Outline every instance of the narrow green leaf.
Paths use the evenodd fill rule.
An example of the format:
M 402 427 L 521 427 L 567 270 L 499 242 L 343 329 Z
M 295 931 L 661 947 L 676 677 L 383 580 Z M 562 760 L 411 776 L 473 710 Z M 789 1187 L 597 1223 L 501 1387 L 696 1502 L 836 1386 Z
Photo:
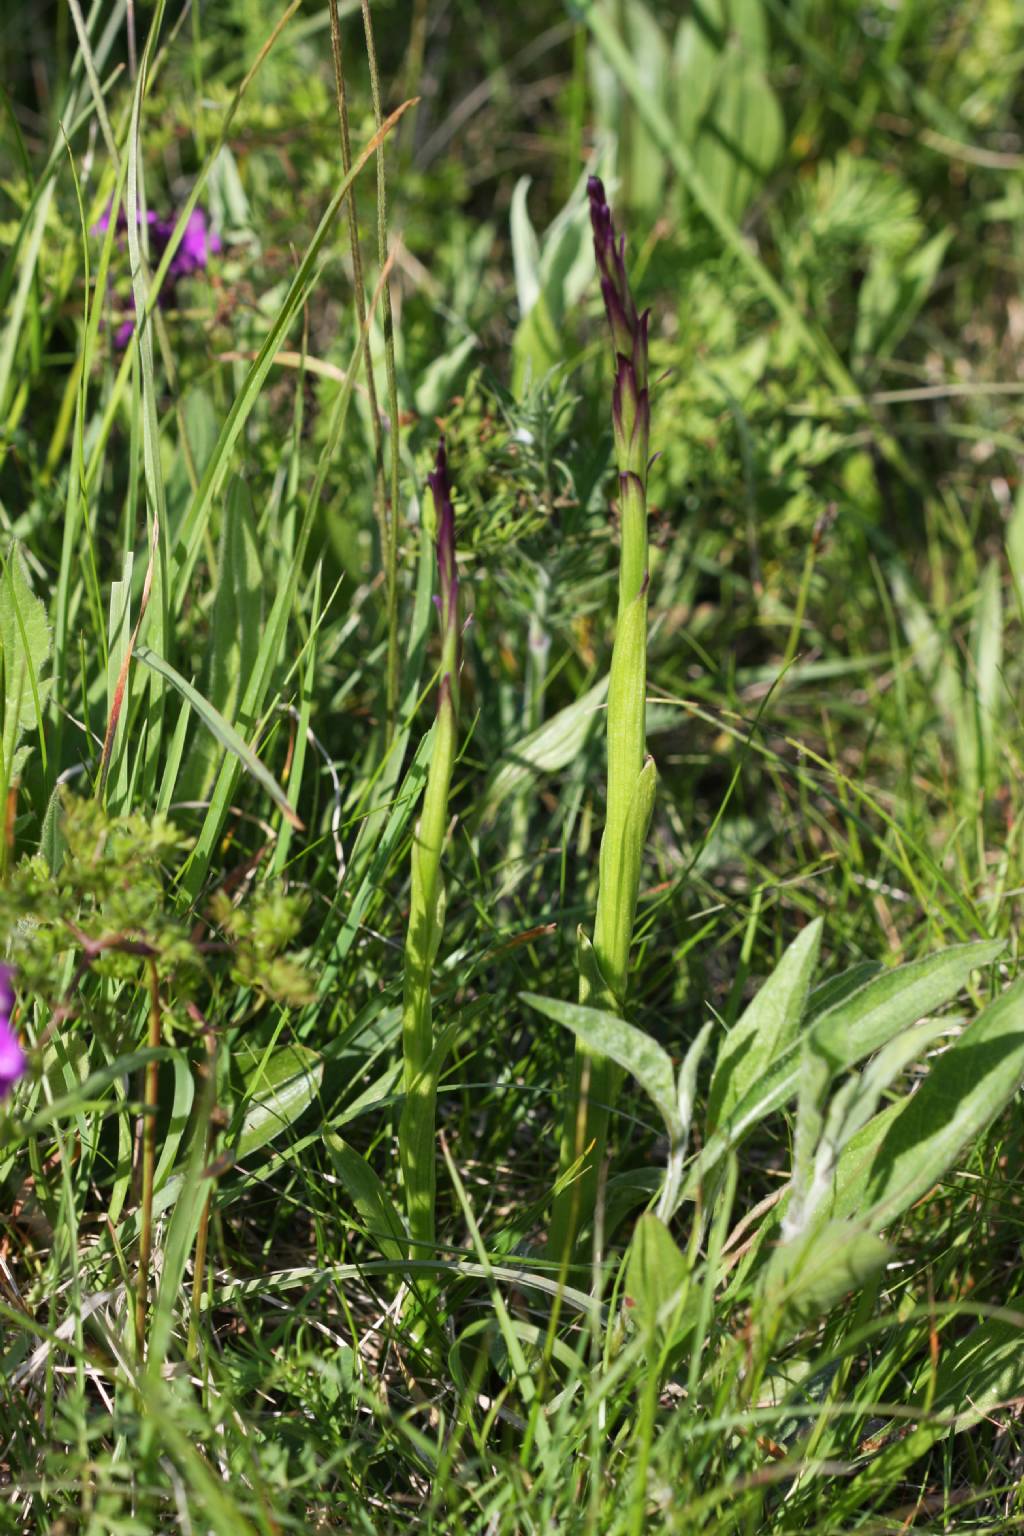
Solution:
M 235 721 L 244 679 L 248 678 L 255 664 L 259 646 L 264 579 L 250 494 L 244 479 L 234 474 L 228 484 L 218 565 L 219 578 L 212 619 L 210 683 L 210 700 L 227 721 Z
M 1002 678 L 1003 646 L 1003 615 L 999 564 L 994 559 L 987 562 L 980 579 L 976 599 L 971 648 L 977 741 L 978 787 L 990 790 L 998 781 L 999 762 L 998 753 L 999 729 L 1004 686 Z
M 23 732 L 35 727 L 41 730 L 42 702 L 48 689 L 41 676 L 50 654 L 50 633 L 44 603 L 31 592 L 19 546 L 12 547 L 0 584 L 0 651 L 3 667 L 3 773 L 9 784 L 15 751 Z
M 188 703 L 222 747 L 233 755 L 268 794 L 292 826 L 299 830 L 303 830 L 303 824 L 291 806 L 284 792 L 272 775 L 238 733 L 209 702 L 166 661 L 144 645 L 136 645 L 135 657 L 171 684 Z
M 352 184 L 411 103 L 407 101 L 392 113 L 353 161 L 350 171 L 341 178 L 296 272 L 281 307 L 225 419 L 219 437 L 192 502 L 179 528 L 174 552 L 175 610 L 180 613 L 198 555 L 211 504 L 229 466 L 230 456 L 292 322 L 311 291 L 319 274 L 319 256 Z
M 889 577 L 892 594 L 912 649 L 913 657 L 925 683 L 931 689 L 934 702 L 949 729 L 959 731 L 963 721 L 963 691 L 953 651 L 936 626 L 927 609 L 913 591 L 907 578 L 899 568 L 893 568 Z
M 528 212 L 527 199 L 531 178 L 524 176 L 519 178 L 513 190 L 510 207 L 510 229 L 516 292 L 520 320 L 525 319 L 540 295 L 540 249 L 539 242 Z

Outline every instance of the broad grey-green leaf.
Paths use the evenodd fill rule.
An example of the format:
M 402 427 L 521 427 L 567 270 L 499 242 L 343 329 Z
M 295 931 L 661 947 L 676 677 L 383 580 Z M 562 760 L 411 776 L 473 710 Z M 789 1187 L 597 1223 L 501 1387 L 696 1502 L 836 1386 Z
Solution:
M 891 570 L 889 578 L 892 595 L 911 646 L 914 660 L 932 694 L 936 707 L 951 730 L 958 732 L 963 728 L 963 692 L 954 652 L 935 624 L 924 605 L 916 596 L 903 572 L 897 567 Z
M 665 1179 L 656 1213 L 665 1221 L 671 1220 L 680 1203 L 685 1159 L 694 1113 L 697 1077 L 714 1022 L 709 1019 L 691 1042 L 679 1071 L 676 1089 L 676 1102 L 678 1122 L 678 1137 L 670 1142 Z
M 851 1098 L 842 1128 L 840 1145 L 845 1146 L 852 1138 L 875 1114 L 882 1095 L 894 1082 L 901 1072 L 924 1053 L 944 1031 L 944 1020 L 932 1018 L 900 1033 L 881 1050 L 860 1075 L 855 1091 Z
M 670 70 L 670 55 L 667 40 L 658 21 L 642 0 L 632 0 L 625 14 L 625 33 L 630 52 L 646 92 L 665 109 L 668 101 Z M 626 147 L 629 154 L 626 187 L 631 203 L 638 208 L 649 210 L 656 208 L 663 193 L 667 167 L 665 160 L 644 124 L 634 120 Z
M 858 314 L 853 349 L 855 357 L 863 359 L 870 355 L 882 360 L 890 356 L 913 322 L 927 298 L 937 276 L 952 235 L 952 230 L 942 230 L 919 249 L 907 255 L 879 249 L 874 252 L 866 277 L 858 295 Z
M 823 921 L 819 918 L 811 922 L 788 948 L 773 973 L 765 982 L 720 1047 L 710 1090 L 707 1125 L 712 1130 L 729 1116 L 748 1090 L 780 1052 L 788 1046 L 799 1027 L 820 950 Z
M 1013 511 L 1007 524 L 1005 540 L 1007 557 L 1013 580 L 1019 616 L 1024 617 L 1024 479 L 1018 488 Z
M 942 1336 L 939 1363 L 937 1372 L 930 1359 L 923 1361 L 913 1391 L 927 1396 L 933 1412 L 947 1413 L 955 1417 L 955 1429 L 959 1430 L 977 1422 L 1001 1403 L 1019 1397 L 1024 1373 L 1024 1331 L 1019 1324 L 1003 1318 L 986 1318 L 960 1339 Z
M 524 992 L 521 996 L 524 1002 L 542 1014 L 569 1029 L 592 1051 L 609 1058 L 631 1074 L 659 1110 L 672 1139 L 678 1139 L 681 1131 L 676 1100 L 675 1076 L 671 1059 L 657 1041 L 624 1020 L 604 1011 Z
M 696 1081 L 701 1062 L 705 1053 L 713 1022 L 708 1020 L 694 1039 L 687 1051 L 679 1071 L 676 1094 L 678 1115 L 684 1134 L 688 1135 L 691 1127 L 696 1096 Z
M 229 1139 L 236 1158 L 241 1162 L 291 1126 L 312 1103 L 318 1094 L 323 1075 L 323 1061 L 317 1053 L 299 1043 L 278 1047 L 267 1059 L 260 1058 L 245 1076 L 246 1104 L 237 1140 Z
M 971 636 L 971 656 L 977 742 L 978 786 L 990 789 L 997 783 L 999 766 L 998 753 L 999 727 L 1004 686 L 1002 675 L 1003 647 L 1003 618 L 1000 573 L 998 564 L 994 559 L 987 562 L 979 581 Z
M 681 24 L 675 43 L 673 69 L 679 126 L 683 140 L 692 145 L 695 167 L 726 213 L 732 220 L 740 220 L 747 206 L 779 159 L 784 143 L 784 122 L 778 100 L 763 70 L 755 48 L 747 48 L 718 4 L 701 5 Z
M 925 1081 L 888 1125 L 876 1151 L 864 1192 L 868 1217 L 877 1228 L 890 1223 L 925 1193 L 952 1167 L 959 1153 L 986 1130 L 1014 1096 L 1024 1077 L 1024 979 L 1017 981 L 983 1011 L 946 1052 L 934 1060 Z
M 540 295 L 540 244 L 528 212 L 527 199 L 531 178 L 524 176 L 519 178 L 513 190 L 510 208 L 510 229 L 515 283 L 520 319 L 525 319 Z
M 172 1062 L 174 1081 L 174 1089 L 169 1122 L 161 1131 L 159 1156 L 154 1176 L 154 1184 L 157 1189 L 163 1185 L 174 1167 L 182 1138 L 185 1133 L 193 1103 L 195 1080 L 187 1056 L 182 1052 L 175 1052 Z
M 59 782 L 52 791 L 43 820 L 40 834 L 39 851 L 45 859 L 51 875 L 56 875 L 62 865 L 67 846 L 63 831 L 63 808 L 61 800 L 61 787 Z
M 814 1024 L 816 1046 L 840 1069 L 881 1048 L 893 1036 L 957 994 L 973 971 L 994 961 L 1006 946 L 1002 939 L 956 945 L 920 961 L 886 971 L 843 1002 L 822 1015 Z
M 643 1330 L 663 1334 L 673 1310 L 680 1302 L 689 1278 L 689 1265 L 664 1223 L 653 1213 L 644 1213 L 638 1220 L 633 1237 L 625 1277 L 625 1294 L 632 1316 Z
M 563 325 L 567 314 L 573 310 L 594 275 L 595 263 L 584 177 L 540 241 L 540 255 L 536 273 L 538 290 L 528 311 L 520 320 L 513 342 L 514 380 L 517 391 L 522 390 L 528 378 L 538 381 L 565 356 Z M 529 261 L 528 242 L 523 238 L 524 272 Z M 527 297 L 531 290 L 527 280 Z
M 415 392 L 415 407 L 420 416 L 428 417 L 442 413 L 448 404 L 462 377 L 472 355 L 479 345 L 478 339 L 473 333 L 462 337 L 433 358 L 419 374 Z
M 805 1022 L 810 1022 L 843 1001 L 884 970 L 880 963 L 872 961 L 862 961 L 813 988 L 808 997 L 805 1012 Z
M 834 1530 L 851 1529 L 855 1523 L 854 1514 L 883 1487 L 894 1487 L 905 1469 L 915 1465 L 935 1442 L 975 1424 L 1001 1404 L 1019 1395 L 1024 1359 L 1024 1336 L 1020 1327 L 1005 1319 L 985 1319 L 963 1338 L 950 1340 L 941 1335 L 938 1370 L 927 1357 L 922 1363 L 913 1394 L 922 1407 L 921 1419 L 908 1430 L 903 1418 L 893 1425 L 894 1437 L 880 1452 L 869 1459 L 865 1470 L 838 1489 L 829 1504 Z
M 552 315 L 558 324 L 572 311 L 590 285 L 596 270 L 587 186 L 587 177 L 585 173 L 578 180 L 568 200 L 552 222 L 542 239 L 539 274 L 542 291 L 546 298 Z
M 332 1133 L 326 1137 L 327 1150 L 340 1180 L 347 1191 L 384 1257 L 399 1259 L 406 1257 L 408 1250 L 407 1235 L 401 1218 L 377 1173 L 367 1161 L 340 1137 Z
M 763 1295 L 768 1304 L 794 1322 L 826 1313 L 848 1292 L 864 1285 L 885 1263 L 891 1254 L 888 1246 L 870 1230 L 855 1222 L 832 1221 L 791 1242 L 780 1244 L 772 1254 L 762 1280 Z
M 822 1014 L 814 1024 L 817 1050 L 828 1057 L 835 1074 L 882 1047 L 887 1041 L 956 994 L 974 970 L 992 962 L 1006 945 L 997 940 L 954 946 L 924 960 L 884 972 L 835 1007 Z M 708 1172 L 715 1167 L 729 1148 L 737 1145 L 754 1126 L 794 1096 L 799 1080 L 802 1045 L 798 1039 L 754 1083 L 726 1121 L 717 1129 L 692 1165 L 683 1194 L 693 1195 Z

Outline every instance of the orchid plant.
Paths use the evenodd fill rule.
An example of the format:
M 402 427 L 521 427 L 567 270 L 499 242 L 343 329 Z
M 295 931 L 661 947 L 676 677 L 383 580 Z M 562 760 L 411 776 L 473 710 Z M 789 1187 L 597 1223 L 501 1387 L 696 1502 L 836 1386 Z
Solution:
M 592 175 L 587 185 L 595 251 L 616 366 L 612 408 L 621 526 L 618 609 L 607 705 L 607 812 L 599 859 L 599 883 L 593 942 L 578 929 L 579 1002 L 620 1015 L 625 1007 L 630 952 L 643 853 L 655 794 L 656 773 L 653 759 L 646 754 L 645 718 L 648 584 L 647 481 L 649 458 L 648 311 L 637 312 L 625 266 L 625 237 L 616 235 L 602 180 Z M 600 1168 L 605 1154 L 611 1108 L 619 1086 L 620 1072 L 613 1062 L 578 1040 L 561 1146 L 562 1174 L 586 1157 L 587 1164 L 575 1182 L 564 1182 L 554 1202 L 549 1243 L 552 1256 L 561 1261 L 571 1253 L 580 1227 L 593 1210 Z
M 441 857 L 447 830 L 449 793 L 456 747 L 459 654 L 458 581 L 455 550 L 455 518 L 443 436 L 438 448 L 434 471 L 428 476 L 436 517 L 436 549 L 439 592 L 435 598 L 441 628 L 441 663 L 434 737 L 422 810 L 413 838 L 410 910 L 405 952 L 403 1030 L 405 1103 L 399 1135 L 409 1237 L 414 1248 L 429 1249 L 434 1242 L 436 1173 L 434 1145 L 437 1083 L 445 1039 L 435 1041 L 432 1017 L 431 982 L 444 922 L 445 896 Z

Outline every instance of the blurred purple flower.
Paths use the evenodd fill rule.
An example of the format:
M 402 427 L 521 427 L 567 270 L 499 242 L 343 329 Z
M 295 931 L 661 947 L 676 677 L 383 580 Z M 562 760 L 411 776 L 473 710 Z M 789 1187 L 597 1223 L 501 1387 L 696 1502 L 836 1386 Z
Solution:
M 188 216 L 179 243 L 169 264 L 158 299 L 161 308 L 171 305 L 176 298 L 176 284 L 181 279 L 206 269 L 210 256 L 223 250 L 219 237 L 210 229 L 205 211 L 197 205 Z M 175 217 L 162 218 L 149 209 L 145 217 L 149 235 L 150 254 L 154 266 L 158 265 L 171 239 L 177 221 Z M 121 350 L 127 345 L 134 330 L 134 319 L 127 319 L 120 324 L 114 334 L 114 345 Z M 106 233 L 110 226 L 110 208 L 92 228 L 94 234 Z M 127 230 L 127 217 L 123 206 L 118 212 L 115 230 L 119 236 Z M 128 307 L 134 312 L 134 295 L 128 294 Z
M 6 1095 L 12 1086 L 25 1072 L 26 1060 L 20 1044 L 10 1022 L 10 1018 L 14 1003 L 13 978 L 14 972 L 12 967 L 0 963 L 0 1096 Z
M 222 248 L 218 236 L 208 228 L 207 218 L 203 209 L 197 206 L 189 215 L 180 243 L 171 261 L 168 273 L 169 281 L 205 269 L 211 254 L 219 253 Z M 158 226 L 157 236 L 166 246 L 173 231 L 173 221 Z

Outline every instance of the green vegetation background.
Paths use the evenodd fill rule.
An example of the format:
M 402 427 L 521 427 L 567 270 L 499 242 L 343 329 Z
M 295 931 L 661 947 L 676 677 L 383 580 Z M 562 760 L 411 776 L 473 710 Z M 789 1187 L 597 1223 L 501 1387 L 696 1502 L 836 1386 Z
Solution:
M 707 1294 L 700 1344 L 627 1347 L 615 1287 L 633 1216 L 609 1235 L 606 1312 L 581 1298 L 551 1327 L 550 1296 L 516 1287 L 516 1255 L 536 1248 L 555 1169 L 570 1036 L 522 1006 L 521 992 L 575 996 L 574 928 L 591 915 L 604 799 L 600 688 L 610 653 L 617 555 L 608 355 L 582 189 L 587 169 L 603 174 L 650 328 L 654 390 L 648 736 L 660 780 L 637 926 L 631 1014 L 678 1059 L 709 1017 L 729 1026 L 809 919 L 824 917 L 821 977 L 978 938 L 1007 940 L 999 975 L 961 998 L 952 1026 L 1015 973 L 1022 879 L 1021 620 L 1024 615 L 1024 493 L 1020 492 L 1024 148 L 1019 130 L 1024 30 L 1015 0 L 717 0 L 601 6 L 623 49 L 618 61 L 571 6 L 418 1 L 372 6 L 384 114 L 417 97 L 384 145 L 393 339 L 378 300 L 368 330 L 384 433 L 380 457 L 360 351 L 346 210 L 320 226 L 343 178 L 327 1 L 285 9 L 266 0 L 228 0 L 165 13 L 133 136 L 132 101 L 151 8 L 6 5 L 0 12 L 0 517 L 6 538 L 4 784 L 15 782 L 0 912 L 23 969 L 22 1032 L 34 1048 L 32 1077 L 1 1128 L 3 1373 L 0 1525 L 13 1531 L 640 1531 L 1010 1531 L 1021 1526 L 1021 1115 L 1018 1103 L 899 1226 L 884 1275 L 769 1348 L 749 1386 L 758 1312 L 742 1282 Z M 465 612 L 462 724 L 434 1014 L 453 1030 L 437 1111 L 456 1177 L 438 1165 L 438 1264 L 412 1323 L 374 1189 L 353 1201 L 350 1142 L 397 1198 L 398 1033 L 412 804 L 432 713 L 431 510 L 424 488 L 441 425 L 447 431 Z M 155 307 L 141 347 L 118 348 L 137 262 L 126 238 L 96 232 L 121 168 L 161 218 L 178 216 L 196 185 L 222 248 Z M 151 1349 L 167 1368 L 145 1373 L 132 1356 L 137 1127 L 149 1003 L 146 960 L 102 940 L 145 932 L 162 985 Z M 731 1226 L 777 1190 L 789 1167 L 790 1121 L 778 1114 L 744 1152 Z M 647 1103 L 628 1092 L 616 1113 L 613 1169 L 641 1181 L 666 1155 Z M 376 127 L 362 24 L 353 4 L 340 6 L 353 153 Z M 373 161 L 354 180 L 368 300 L 381 278 Z M 393 609 L 381 510 L 395 441 L 399 487 Z M 193 1299 L 190 1219 L 214 1188 L 207 1268 Z M 151 597 L 108 736 L 146 575 L 158 509 Z M 981 1316 L 1000 1324 L 999 1349 L 953 1351 Z M 389 719 L 389 620 L 396 613 L 400 676 Z M 96 87 L 84 67 L 77 26 L 88 29 Z

